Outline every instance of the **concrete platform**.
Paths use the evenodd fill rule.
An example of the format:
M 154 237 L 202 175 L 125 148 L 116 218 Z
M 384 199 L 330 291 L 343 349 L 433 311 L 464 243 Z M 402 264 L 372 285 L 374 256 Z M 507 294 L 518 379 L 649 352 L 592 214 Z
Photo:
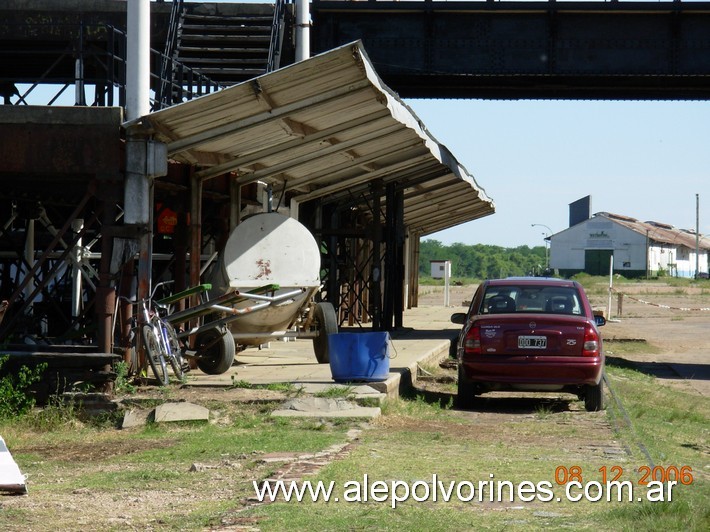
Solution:
M 404 327 L 391 333 L 392 343 L 389 377 L 382 382 L 359 383 L 350 390 L 352 396 L 369 404 L 378 403 L 385 398 L 395 398 L 415 382 L 418 365 L 434 364 L 448 355 L 452 339 L 456 337 L 460 327 L 451 323 L 450 316 L 460 308 L 437 306 L 427 306 L 408 310 L 404 314 Z M 312 346 L 312 340 L 281 341 L 271 342 L 267 349 L 249 348 L 237 354 L 235 365 L 222 375 L 207 375 L 198 370 L 192 370 L 188 375 L 187 385 L 197 387 L 226 387 L 242 381 L 254 385 L 265 385 L 273 383 L 290 383 L 302 387 L 307 394 L 315 394 L 344 384 L 338 384 L 333 381 L 329 364 L 320 364 L 316 361 Z M 359 329 L 348 328 L 342 332 L 355 332 Z

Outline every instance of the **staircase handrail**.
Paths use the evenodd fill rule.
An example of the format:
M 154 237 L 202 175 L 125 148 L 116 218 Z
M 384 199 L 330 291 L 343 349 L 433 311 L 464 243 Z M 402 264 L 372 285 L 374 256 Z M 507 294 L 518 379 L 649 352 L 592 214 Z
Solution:
M 266 72 L 274 71 L 280 67 L 280 61 L 281 49 L 285 24 L 285 5 L 292 0 L 275 0 L 271 34 Z
M 160 108 L 171 105 L 172 89 L 168 90 L 173 81 L 173 67 L 174 53 L 177 47 L 178 33 L 183 7 L 183 0 L 173 0 L 171 9 L 164 50 L 161 63 L 160 78 L 161 79 L 158 93 L 156 96 L 156 100 Z

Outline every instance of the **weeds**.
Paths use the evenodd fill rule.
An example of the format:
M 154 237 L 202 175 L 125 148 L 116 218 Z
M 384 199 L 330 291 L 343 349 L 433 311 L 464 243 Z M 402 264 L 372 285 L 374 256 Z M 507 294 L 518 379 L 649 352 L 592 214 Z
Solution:
M 278 392 L 281 392 L 288 396 L 297 396 L 303 392 L 302 387 L 297 387 L 294 383 L 288 382 L 280 383 L 256 384 L 243 380 L 237 380 L 234 375 L 231 377 L 232 383 L 230 387 L 234 389 L 260 389 Z
M 543 403 L 539 405 L 535 408 L 535 414 L 537 418 L 543 420 L 548 418 L 555 412 L 551 409 L 549 405 Z
M 114 369 L 116 373 L 115 387 L 115 391 L 120 394 L 133 394 L 136 392 L 136 388 L 130 381 L 128 377 L 129 371 L 128 365 L 125 361 L 121 361 L 115 364 Z
M 47 367 L 47 363 L 42 363 L 31 369 L 24 365 L 20 367 L 16 374 L 7 374 L 0 378 L 0 419 L 7 419 L 15 417 L 20 417 L 28 413 L 35 406 L 35 399 L 32 394 L 31 390 L 31 386 L 35 383 L 40 381 Z M 8 356 L 0 357 L 0 370 L 9 358 Z
M 232 384 L 231 385 L 232 388 L 236 388 L 249 389 L 253 388 L 255 386 L 253 384 L 247 381 L 243 380 L 237 380 L 235 376 L 233 374 L 231 377 Z
M 69 426 L 76 423 L 81 405 L 78 406 L 72 401 L 63 402 L 59 397 L 51 397 L 47 405 L 40 409 L 34 411 L 29 415 L 25 419 L 26 424 L 35 430 L 42 432 L 51 432 L 65 426 Z
M 284 383 L 270 383 L 265 386 L 266 390 L 282 392 L 288 395 L 298 395 L 302 393 L 303 389 L 294 385 L 294 383 L 288 382 Z
M 326 398 L 348 398 L 353 394 L 354 386 L 331 386 L 320 392 L 314 394 L 315 397 Z

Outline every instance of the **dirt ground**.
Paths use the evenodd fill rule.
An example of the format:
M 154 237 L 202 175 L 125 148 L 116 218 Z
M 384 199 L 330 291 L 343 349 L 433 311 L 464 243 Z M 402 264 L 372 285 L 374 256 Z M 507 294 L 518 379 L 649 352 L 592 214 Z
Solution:
M 173 488 L 167 480 L 160 488 L 137 493 L 105 492 L 99 489 L 79 488 L 58 493 L 37 490 L 24 497 L 0 497 L 0 530 L 33 530 L 164 529 L 166 524 L 145 517 L 166 511 L 166 501 L 197 508 L 201 503 L 226 501 L 255 474 L 274 470 L 273 463 L 282 463 L 275 474 L 284 478 L 299 478 L 347 454 L 347 447 L 338 447 L 314 460 L 314 456 L 263 457 L 263 469 L 245 471 L 243 463 L 254 460 L 254 456 L 227 456 L 221 463 L 193 464 L 200 474 L 201 490 Z M 686 308 L 702 308 L 710 306 L 710 297 L 699 290 L 680 291 L 670 286 L 629 285 L 622 288 L 625 294 L 622 315 L 617 317 L 617 294 L 614 295 L 611 320 L 601 330 L 611 352 L 616 341 L 643 340 L 650 347 L 626 358 L 664 373 L 660 383 L 670 386 L 678 386 L 701 395 L 710 396 L 710 378 L 701 375 L 710 365 L 710 312 L 706 310 L 679 310 Z M 475 411 L 458 413 L 470 419 L 471 424 L 446 426 L 445 422 L 426 422 L 399 416 L 386 416 L 374 423 L 374 429 L 403 428 L 430 432 L 466 431 L 466 438 L 501 438 L 498 428 L 502 422 L 519 422 L 534 416 L 541 406 L 551 412 L 565 412 L 565 416 L 548 418 L 550 423 L 574 423 L 581 428 L 575 441 L 566 442 L 571 457 L 581 463 L 600 454 L 616 456 L 626 452 L 615 439 L 613 431 L 603 412 L 587 414 L 579 401 L 561 400 L 554 394 L 543 394 L 524 400 L 510 394 L 505 398 L 481 402 Z M 79 479 L 99 467 L 119 467 L 117 460 L 107 466 L 107 457 L 124 455 L 135 451 L 130 441 L 120 441 L 109 430 L 95 440 L 68 449 L 49 444 L 33 445 L 12 451 L 40 457 L 62 457 L 76 466 L 56 479 L 52 472 L 42 473 L 29 480 L 34 484 L 49 483 L 81 484 Z M 206 403 L 272 402 L 285 398 L 281 392 L 267 390 L 182 388 L 172 391 L 170 399 Z M 222 529 L 258 529 L 258 524 L 241 513 L 254 502 L 236 503 L 222 518 Z M 452 380 L 455 371 L 451 369 L 451 376 L 433 380 L 422 379 L 417 383 L 421 391 L 445 400 L 453 395 Z M 52 523 L 3 524 L 3 513 L 14 510 L 52 517 Z M 473 286 L 452 287 L 450 298 L 453 312 L 462 309 L 473 293 Z M 422 287 L 419 305 L 442 305 L 442 290 L 435 287 Z M 607 308 L 607 294 L 591 295 L 592 304 L 598 308 Z M 146 438 L 140 443 L 143 449 L 166 444 L 162 441 Z M 511 431 L 505 445 L 520 445 Z M 140 392 L 131 399 L 149 398 L 156 394 Z M 689 368 L 697 378 L 687 379 L 681 373 Z M 356 435 L 342 446 L 358 445 Z M 229 419 L 216 417 L 214 423 L 228 423 Z

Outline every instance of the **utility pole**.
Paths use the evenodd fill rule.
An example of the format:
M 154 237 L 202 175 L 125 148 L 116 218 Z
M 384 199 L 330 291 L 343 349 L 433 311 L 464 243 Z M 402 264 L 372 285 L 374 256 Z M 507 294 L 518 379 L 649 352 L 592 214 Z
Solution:
M 547 229 L 547 233 L 542 233 L 545 237 L 544 241 L 545 243 L 545 256 L 546 264 L 545 266 L 546 272 L 549 271 L 549 238 L 552 234 L 552 230 L 547 226 L 543 224 L 536 224 L 534 223 L 530 225 L 533 227 L 538 226 L 543 227 Z
M 696 194 L 695 197 L 695 278 L 698 279 L 700 278 L 700 194 Z

